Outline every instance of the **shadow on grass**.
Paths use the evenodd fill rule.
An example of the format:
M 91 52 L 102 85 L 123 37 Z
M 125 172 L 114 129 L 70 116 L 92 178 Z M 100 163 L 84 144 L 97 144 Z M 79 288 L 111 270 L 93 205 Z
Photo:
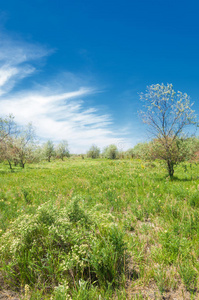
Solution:
M 0 175 L 2 175 L 6 174 L 11 173 L 9 169 L 9 171 L 5 170 L 0 170 Z
M 179 176 L 175 176 L 169 180 L 172 181 L 178 181 L 182 182 L 191 181 L 199 179 L 199 176 L 192 176 L 188 178 L 187 177 L 181 178 L 177 177 Z
M 8 169 L 10 168 L 6 169 L 0 169 L 0 175 L 3 175 L 13 173 L 18 173 L 22 172 L 23 169 L 21 168 L 16 168 Z
M 155 180 L 160 182 L 161 181 L 177 182 L 189 182 L 194 180 L 198 180 L 199 178 L 199 176 L 193 176 L 181 178 L 177 176 L 174 176 L 170 178 L 168 175 L 164 175 L 164 176 L 154 178 Z
M 29 166 L 24 168 L 18 167 L 13 167 L 11 170 L 8 166 L 8 168 L 5 167 L 4 169 L 0 169 L 0 175 L 3 175 L 13 173 L 20 173 L 24 171 L 22 170 L 42 170 L 47 169 L 45 170 L 49 169 L 48 167 L 36 166 L 33 167 Z
M 27 169 L 30 170 L 44 169 L 50 169 L 48 167 L 44 167 L 40 166 L 42 167 L 39 166 L 31 167 L 29 165 Z

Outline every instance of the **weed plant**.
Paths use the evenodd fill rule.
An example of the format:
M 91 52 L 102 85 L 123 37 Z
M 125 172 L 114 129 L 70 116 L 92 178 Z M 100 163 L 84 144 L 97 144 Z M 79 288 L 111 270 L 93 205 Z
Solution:
M 2 267 L 3 274 L 9 284 L 19 288 L 26 285 L 40 289 L 45 285 L 47 290 L 51 290 L 60 285 L 59 290 L 66 290 L 66 286 L 76 290 L 79 283 L 89 285 L 93 285 L 108 288 L 108 286 L 115 287 L 119 287 L 122 283 L 122 274 L 125 272 L 126 250 L 123 233 L 114 222 L 112 214 L 99 216 L 95 211 L 96 207 L 91 211 L 85 211 L 84 207 L 80 207 L 78 198 L 76 198 L 66 207 L 60 208 L 50 202 L 45 203 L 37 208 L 35 214 L 31 215 L 27 214 L 17 218 L 6 232 L 1 238 L 0 254 L 3 262 Z

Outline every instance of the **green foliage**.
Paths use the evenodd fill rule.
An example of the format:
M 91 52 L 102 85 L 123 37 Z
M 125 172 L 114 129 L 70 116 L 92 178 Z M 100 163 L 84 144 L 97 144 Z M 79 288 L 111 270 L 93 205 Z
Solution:
M 193 110 L 191 108 L 193 104 L 190 103 L 190 97 L 185 93 L 175 92 L 171 83 L 166 85 L 162 84 L 148 86 L 145 94 L 141 93 L 140 97 L 144 104 L 144 109 L 141 113 L 143 122 L 147 124 L 152 135 L 156 141 L 154 149 L 154 154 L 166 161 L 169 174 L 170 177 L 173 177 L 174 171 L 174 166 L 177 162 L 185 160 L 187 155 L 186 147 L 186 143 L 185 143 L 179 139 L 182 135 L 183 129 L 192 124 L 196 124 L 196 117 Z
M 151 150 L 150 143 L 138 143 L 133 149 L 133 154 L 134 158 L 146 160 L 151 159 Z
M 131 148 L 129 149 L 124 153 L 124 157 L 127 158 L 133 158 L 134 156 L 134 150 L 135 149 Z
M 36 148 L 35 139 L 35 132 L 33 127 L 31 123 L 24 127 L 19 127 L 14 121 L 14 117 L 10 116 L 5 119 L 0 119 L 0 159 L 4 161 L 7 160 L 12 171 L 14 163 L 15 167 L 18 163 L 23 169 L 27 162 L 33 162 L 35 158 L 35 152 Z
M 15 152 L 13 158 L 14 159 L 18 162 L 19 162 L 23 169 L 27 161 L 29 162 L 33 162 L 34 160 L 34 150 L 36 149 L 35 140 L 35 131 L 33 126 L 31 125 L 33 124 L 28 124 L 20 133 L 14 140 L 13 138 L 13 147 L 15 150 Z
M 61 158 L 63 162 L 64 158 L 64 157 L 68 157 L 70 156 L 69 152 L 68 143 L 66 140 L 61 141 L 57 146 L 56 149 L 56 156 L 57 154 L 58 158 Z
M 63 280 L 67 281 L 70 288 L 75 287 L 78 282 L 82 279 L 100 286 L 105 286 L 109 283 L 114 286 L 119 286 L 121 277 L 125 271 L 124 267 L 125 253 L 125 245 L 122 232 L 116 226 L 113 222 L 109 223 L 107 217 L 98 218 L 95 209 L 85 212 L 84 208 L 79 205 L 77 197 L 68 207 L 60 209 L 49 202 L 42 205 L 37 209 L 34 215 L 24 215 L 20 217 L 12 224 L 7 232 L 1 238 L 0 245 L 0 252 L 3 263 L 2 267 L 3 273 L 7 281 L 18 287 L 25 284 L 41 287 L 44 283 L 53 287 L 59 285 Z
M 57 287 L 55 287 L 53 295 L 53 299 L 56 300 L 71 300 L 72 298 L 70 296 L 69 290 L 69 286 L 67 282 L 62 282 L 64 283 L 60 283 Z
M 192 196 L 191 194 L 190 197 L 189 202 L 190 206 L 199 208 L 199 191 L 195 191 L 197 192 L 193 192 Z
M 51 157 L 55 155 L 55 151 L 53 142 L 50 140 L 48 140 L 43 146 L 43 152 L 45 159 L 47 159 L 49 163 L 51 159 Z
M 186 263 L 185 261 L 184 263 L 179 266 L 179 272 L 181 276 L 188 291 L 193 292 L 195 292 L 197 287 L 197 282 L 198 272 L 194 266 Z
M 195 137 L 187 138 L 183 137 L 185 138 L 176 138 L 174 142 L 172 139 L 168 139 L 167 142 L 169 147 L 168 151 L 165 150 L 164 143 L 165 142 L 160 139 L 155 139 L 150 142 L 146 143 L 140 143 L 136 145 L 133 149 L 133 157 L 138 159 L 147 160 L 153 160 L 159 159 L 165 162 L 166 164 L 166 168 L 169 168 L 169 166 L 173 167 L 177 165 L 177 164 L 181 162 L 190 160 L 194 160 L 196 156 L 195 154 L 196 154 L 199 148 L 199 139 Z M 169 165 L 168 164 L 167 158 L 169 158 Z
M 184 292 L 189 298 L 197 299 L 199 294 L 198 288 L 199 270 L 198 258 L 199 220 L 198 194 L 199 188 L 199 163 L 184 162 L 176 166 L 176 176 L 171 180 L 165 174 L 165 165 L 160 159 L 152 162 L 138 159 L 123 160 L 89 159 L 82 160 L 81 157 L 70 157 L 67 161 L 53 160 L 51 164 L 45 161 L 38 164 L 27 165 L 24 170 L 17 166 L 12 174 L 3 162 L 0 166 L 0 209 L 1 213 L 0 224 L 0 245 L 1 249 L 0 258 L 0 273 L 4 278 L 5 286 L 16 287 L 28 294 L 30 299 L 97 299 L 143 299 L 147 297 L 146 292 L 150 290 L 152 295 L 156 293 L 157 297 L 176 297 Z M 23 292 L 19 297 L 23 298 Z
M 94 145 L 93 144 L 87 153 L 87 157 L 95 159 L 93 158 L 99 158 L 100 154 L 100 149 L 96 146 Z
M 119 154 L 118 150 L 116 146 L 117 145 L 112 145 L 114 144 L 110 145 L 104 149 L 103 155 L 105 158 L 112 159 L 117 159 Z
M 108 286 L 109 282 L 115 286 L 118 286 L 122 273 L 125 271 L 125 256 L 124 254 L 126 249 L 123 238 L 124 238 L 123 233 L 116 227 L 109 228 L 101 229 L 102 231 L 98 237 L 98 239 L 93 241 L 92 246 L 93 251 L 90 257 L 92 265 L 98 281 L 101 286 Z

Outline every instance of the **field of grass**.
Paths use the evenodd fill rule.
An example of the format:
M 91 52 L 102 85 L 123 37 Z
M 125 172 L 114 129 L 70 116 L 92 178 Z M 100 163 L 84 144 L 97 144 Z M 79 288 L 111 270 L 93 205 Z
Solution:
M 16 167 L 12 173 L 6 164 L 0 164 L 0 294 L 13 292 L 18 299 L 120 299 L 199 299 L 199 282 L 199 165 L 195 163 L 183 163 L 176 168 L 174 180 L 170 180 L 163 163 L 159 161 L 147 162 L 136 160 L 112 160 L 71 158 L 64 161 L 55 161 L 29 165 L 24 169 Z

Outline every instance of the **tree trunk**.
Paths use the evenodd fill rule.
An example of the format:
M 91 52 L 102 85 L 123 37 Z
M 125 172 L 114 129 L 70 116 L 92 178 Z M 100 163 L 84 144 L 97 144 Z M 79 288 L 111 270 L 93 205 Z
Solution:
M 9 166 L 12 171 L 12 166 L 10 161 L 8 159 Z
M 21 159 L 21 167 L 24 168 L 25 164 Z
M 174 172 L 174 166 L 173 161 L 172 163 L 169 159 L 167 162 L 168 170 L 170 178 L 173 178 Z

